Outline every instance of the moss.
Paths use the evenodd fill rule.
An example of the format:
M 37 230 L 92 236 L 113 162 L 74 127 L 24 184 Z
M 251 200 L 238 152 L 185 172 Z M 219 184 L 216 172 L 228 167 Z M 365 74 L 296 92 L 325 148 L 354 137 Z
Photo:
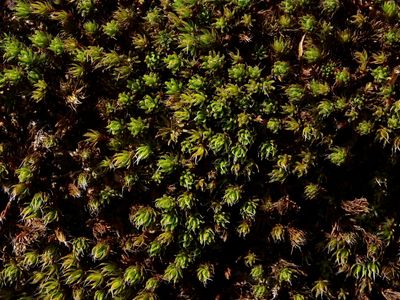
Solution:
M 208 1 L 204 0 L 144 1 L 79 0 L 73 1 L 16 0 L 5 2 L 0 11 L 0 245 L 0 299 L 223 299 L 400 299 L 398 248 L 399 198 L 400 103 L 399 97 L 399 6 L 396 1 L 304 0 L 263 1 L 238 0 Z

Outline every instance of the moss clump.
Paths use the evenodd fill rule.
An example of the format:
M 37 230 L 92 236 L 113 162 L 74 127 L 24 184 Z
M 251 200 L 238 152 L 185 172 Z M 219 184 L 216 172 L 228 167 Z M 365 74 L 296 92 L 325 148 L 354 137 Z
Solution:
M 0 247 L 0 299 L 7 299 L 351 299 L 400 299 L 399 226 L 399 153 L 400 147 L 399 54 L 400 48 L 399 7 L 396 1 L 285 0 L 281 1 L 219 0 L 102 1 L 98 0 L 13 0 L 5 1 L 0 12 Z

